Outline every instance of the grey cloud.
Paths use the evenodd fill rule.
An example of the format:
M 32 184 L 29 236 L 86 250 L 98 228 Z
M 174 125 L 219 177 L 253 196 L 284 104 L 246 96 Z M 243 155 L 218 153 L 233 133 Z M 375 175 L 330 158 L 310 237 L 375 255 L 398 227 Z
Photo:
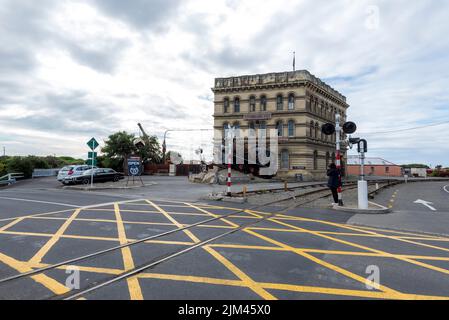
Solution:
M 130 1 L 117 0 L 92 0 L 96 5 L 107 14 L 120 19 L 133 26 L 139 29 L 144 28 L 153 28 L 158 29 L 162 28 L 164 24 L 167 24 L 167 18 L 176 11 L 177 8 L 180 3 L 180 0 L 133 0 L 131 5 Z
M 99 133 L 109 132 L 111 127 L 118 126 L 119 120 L 114 118 L 110 111 L 110 107 L 92 100 L 86 92 L 75 91 L 58 94 L 49 94 L 30 100 L 29 98 L 28 103 L 22 103 L 31 110 L 45 110 L 44 114 L 40 113 L 32 116 L 25 116 L 17 120 L 5 119 L 0 121 L 6 124 L 14 123 L 19 127 L 26 129 L 40 130 L 57 134 L 60 132 L 70 132 L 77 133 L 90 132 L 94 130 Z
M 103 73 L 113 73 L 119 63 L 121 54 L 130 46 L 129 41 L 118 39 L 114 39 L 110 38 L 102 41 L 97 44 L 95 49 L 83 47 L 81 44 L 64 40 L 66 47 L 74 60 L 81 64 Z

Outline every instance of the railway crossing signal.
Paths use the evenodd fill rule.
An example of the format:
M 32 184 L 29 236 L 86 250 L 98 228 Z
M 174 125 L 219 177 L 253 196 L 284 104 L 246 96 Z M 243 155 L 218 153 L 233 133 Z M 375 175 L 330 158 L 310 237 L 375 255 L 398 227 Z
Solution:
M 339 186 L 337 190 L 338 196 L 338 205 L 343 206 L 342 196 L 341 179 L 341 166 L 340 143 L 340 134 L 342 130 L 346 134 L 351 134 L 356 131 L 357 127 L 355 123 L 349 121 L 344 123 L 343 126 L 340 126 L 340 114 L 336 113 L 336 120 L 335 125 L 332 123 L 326 123 L 322 125 L 321 130 L 323 134 L 327 135 L 331 135 L 336 133 L 336 166 L 338 170 L 339 174 L 338 178 L 339 180 Z

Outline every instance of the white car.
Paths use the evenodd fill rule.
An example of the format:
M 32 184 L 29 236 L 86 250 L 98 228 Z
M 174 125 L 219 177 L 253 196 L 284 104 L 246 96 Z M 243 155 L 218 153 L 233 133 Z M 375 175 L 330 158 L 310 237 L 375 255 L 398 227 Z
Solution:
M 93 166 L 85 165 L 69 165 L 71 166 L 66 166 L 61 169 L 58 173 L 57 180 L 61 182 L 63 184 L 68 184 L 72 183 L 75 179 L 75 178 L 80 176 L 81 175 L 87 170 L 91 169 L 92 167 Z M 94 166 L 93 168 L 95 169 L 98 167 Z

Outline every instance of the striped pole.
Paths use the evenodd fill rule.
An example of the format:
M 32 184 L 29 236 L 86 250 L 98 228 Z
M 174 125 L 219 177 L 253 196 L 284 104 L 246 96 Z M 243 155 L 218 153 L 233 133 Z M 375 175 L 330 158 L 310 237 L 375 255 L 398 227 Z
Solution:
M 228 128 L 228 167 L 227 186 L 227 196 L 231 197 L 232 196 L 231 189 L 232 182 L 231 181 L 231 167 L 232 163 L 233 143 L 233 127 L 232 129 L 229 125 Z
M 337 189 L 338 197 L 338 204 L 339 206 L 343 206 L 342 193 L 342 189 L 341 184 L 342 186 L 341 171 L 341 164 L 340 143 L 340 135 L 341 131 L 340 122 L 340 116 L 337 112 L 336 117 L 336 123 L 335 127 L 336 137 L 336 166 L 338 171 L 338 175 L 339 185 Z

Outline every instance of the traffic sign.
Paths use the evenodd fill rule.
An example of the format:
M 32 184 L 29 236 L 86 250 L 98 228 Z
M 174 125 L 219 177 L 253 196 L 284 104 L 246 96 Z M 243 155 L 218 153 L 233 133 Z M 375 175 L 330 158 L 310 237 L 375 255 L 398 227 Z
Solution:
M 86 159 L 86 164 L 90 166 L 96 166 L 97 164 L 97 160 L 95 159 L 88 159 L 87 161 Z
M 128 173 L 131 176 L 139 176 L 141 172 L 140 168 L 141 164 L 140 161 L 140 157 L 131 157 L 127 159 Z
M 88 152 L 88 157 L 89 159 L 93 159 L 97 158 L 97 152 Z
M 99 145 L 95 138 L 91 138 L 87 143 L 87 144 L 90 148 L 91 150 L 95 150 Z

